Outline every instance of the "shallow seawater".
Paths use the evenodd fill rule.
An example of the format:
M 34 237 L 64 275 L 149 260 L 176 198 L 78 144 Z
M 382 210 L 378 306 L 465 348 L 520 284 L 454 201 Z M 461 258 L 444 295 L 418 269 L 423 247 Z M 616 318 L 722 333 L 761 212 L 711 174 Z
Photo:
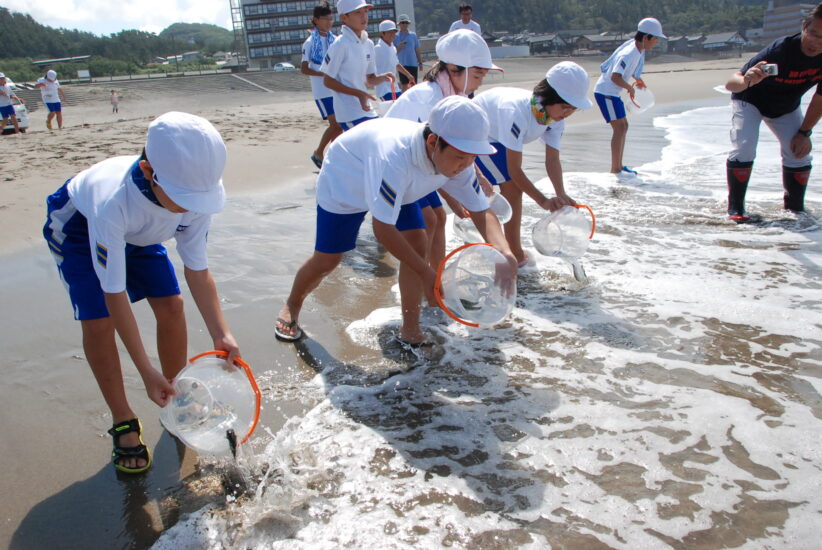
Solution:
M 394 338 L 401 314 L 389 287 L 395 282 L 395 266 L 366 229 L 361 236 L 363 246 L 335 274 L 336 282 L 350 284 L 351 296 L 318 297 L 312 307 L 345 309 L 344 349 L 310 337 L 295 347 L 295 363 L 286 376 L 259 375 L 268 406 L 283 400 L 299 401 L 308 412 L 293 417 L 248 460 L 256 480 L 247 496 L 190 515 L 164 534 L 155 548 L 465 548 L 469 549 L 604 548 L 815 548 L 822 519 L 822 244 L 819 195 L 810 187 L 807 215 L 783 212 L 777 148 L 765 128 L 748 205 L 763 218 L 759 224 L 737 225 L 725 220 L 725 162 L 729 108 L 721 105 L 656 118 L 653 125 L 669 139 L 660 160 L 643 165 L 637 178 L 618 179 L 603 173 L 566 172 L 566 189 L 597 212 L 597 232 L 582 261 L 589 282 L 578 283 L 569 264 L 530 251 L 536 262 L 521 273 L 515 310 L 494 329 L 470 329 L 434 312 L 425 312 L 434 348 L 418 355 L 401 348 Z M 226 229 L 237 241 L 223 246 L 248 250 L 255 233 Z M 530 201 L 526 201 L 523 236 L 542 215 Z M 540 174 L 540 155 L 528 155 L 529 173 Z M 363 306 L 376 293 L 387 295 L 375 308 Z M 265 292 L 251 285 L 249 297 Z

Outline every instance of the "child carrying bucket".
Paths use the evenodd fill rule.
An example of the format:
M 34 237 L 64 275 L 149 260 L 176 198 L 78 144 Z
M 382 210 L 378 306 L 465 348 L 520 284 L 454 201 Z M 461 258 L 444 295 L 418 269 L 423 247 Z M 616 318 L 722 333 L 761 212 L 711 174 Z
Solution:
M 426 336 L 420 328 L 420 311 L 423 294 L 433 303 L 436 273 L 426 260 L 426 237 L 419 199 L 442 187 L 463 204 L 487 241 L 505 257 L 506 263 L 499 271 L 500 286 L 513 292 L 516 276 L 516 261 L 508 246 L 497 218 L 476 181 L 473 163 L 477 154 L 491 154 L 494 150 L 487 140 L 488 120 L 482 109 L 466 98 L 451 96 L 440 101 L 433 109 L 428 124 L 390 118 L 378 119 L 354 128 L 337 139 L 330 147 L 317 182 L 317 228 L 314 254 L 298 269 L 289 295 L 279 314 L 275 327 L 276 338 L 285 341 L 296 341 L 304 334 L 298 324 L 298 318 L 306 298 L 341 261 L 344 253 L 355 248 L 358 231 L 367 213 L 371 212 L 374 233 L 379 242 L 400 261 L 399 278 L 403 324 L 398 337 L 402 343 L 417 347 L 426 343 Z
M 497 151 L 494 155 L 478 157 L 477 164 L 491 183 L 499 186 L 502 194 L 512 206 L 512 217 L 505 225 L 505 237 L 521 268 L 528 263 L 528 258 L 521 245 L 522 194 L 526 192 L 541 208 L 553 211 L 567 205 L 574 205 L 574 200 L 565 192 L 560 157 L 560 144 L 565 125 L 564 120 L 577 110 L 590 108 L 593 104 L 587 97 L 589 80 L 586 71 L 574 62 L 564 61 L 553 66 L 531 92 L 517 88 L 497 87 L 480 94 L 473 100 L 486 112 L 490 124 L 489 139 Z M 544 143 L 546 169 L 557 196 L 550 199 L 534 186 L 523 170 L 522 163 L 524 145 L 538 139 Z
M 226 352 L 229 364 L 241 353 L 223 315 L 214 280 L 208 269 L 206 241 L 212 215 L 222 210 L 226 197 L 221 177 L 226 161 L 226 147 L 218 131 L 206 119 L 186 113 L 168 112 L 151 122 L 142 156 L 124 156 L 107 159 L 72 177 L 47 199 L 47 219 L 43 232 L 71 301 L 75 318 L 81 322 L 84 352 L 112 416 L 114 425 L 108 432 L 113 438 L 112 460 L 115 468 L 128 474 L 140 473 L 150 468 L 152 457 L 141 436 L 141 425 L 127 400 L 115 334 L 119 335 L 145 385 L 149 398 L 161 407 L 166 406 L 175 392 L 170 382 L 186 364 L 187 329 L 177 277 L 162 242 L 174 238 L 185 268 L 186 280 L 216 349 Z M 146 298 L 157 321 L 157 346 L 161 370 L 156 369 L 146 353 L 130 303 Z

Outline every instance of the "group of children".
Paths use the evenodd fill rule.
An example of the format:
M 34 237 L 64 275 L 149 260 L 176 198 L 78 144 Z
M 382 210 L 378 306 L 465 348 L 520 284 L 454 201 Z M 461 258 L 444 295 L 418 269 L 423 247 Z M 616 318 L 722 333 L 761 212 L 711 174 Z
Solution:
M 41 97 L 48 110 L 46 125 L 49 130 L 53 130 L 53 121 L 56 116 L 59 130 L 63 128 L 62 104 L 65 100 L 65 94 L 57 78 L 57 73 L 53 70 L 48 70 L 45 76 L 38 79 L 35 84 L 35 88 L 41 90 Z M 18 119 L 15 112 L 12 100 L 15 99 L 24 104 L 24 100 L 15 94 L 8 82 L 4 73 L 0 73 L 0 117 L 2 117 L 2 125 L 0 129 L 5 128 L 10 120 L 13 125 L 15 134 L 21 134 Z
M 581 66 L 567 60 L 553 65 L 531 91 L 500 86 L 469 98 L 490 71 L 499 71 L 482 36 L 469 29 L 457 29 L 441 37 L 436 44 L 437 61 L 418 83 L 401 94 L 396 91 L 395 70 L 402 71 L 391 42 L 397 27 L 390 20 L 380 25 L 380 44 L 376 48 L 365 33 L 370 5 L 361 0 L 339 0 L 337 6 L 343 25 L 340 36 L 332 35 L 333 13 L 324 3 L 314 10 L 314 30 L 304 46 L 303 72 L 311 77 L 313 93 L 323 118 L 330 121 L 311 160 L 320 168 L 316 192 L 316 239 L 313 253 L 300 267 L 273 329 L 278 340 L 293 342 L 304 336 L 298 321 L 305 299 L 339 264 L 345 252 L 355 249 L 359 230 L 369 212 L 375 237 L 398 260 L 402 321 L 397 338 L 402 346 L 414 348 L 430 344 L 420 322 L 424 300 L 434 304 L 435 271 L 445 252 L 443 199 L 457 216 L 471 218 L 484 239 L 508 260 L 497 270 L 497 283 L 512 290 L 520 267 L 529 261 L 520 239 L 523 193 L 543 209 L 552 211 L 575 202 L 564 187 L 559 151 L 566 117 L 594 105 L 588 98 L 589 76 Z M 155 403 L 164 407 L 175 393 L 171 381 L 186 363 L 186 326 L 178 282 L 162 242 L 175 237 L 186 280 L 216 348 L 227 352 L 230 363 L 241 351 L 224 318 L 207 259 L 206 239 L 212 216 L 223 208 L 225 193 L 221 179 L 227 150 L 217 130 L 205 118 L 171 111 L 150 123 L 142 155 L 108 159 L 67 180 L 47 201 L 48 214 L 44 234 L 81 325 L 85 355 L 113 416 L 113 465 L 122 472 L 139 473 L 151 466 L 151 454 L 141 438 L 141 426 L 126 397 L 115 335 L 119 335 Z M 617 88 L 633 93 L 630 76 L 641 86 L 642 56 L 664 35 L 657 20 L 644 18 L 634 39 L 624 44 L 603 66 L 595 97 L 614 128 L 613 171 L 620 172 L 624 133 L 615 122 L 625 118 Z M 546 169 L 556 196 L 549 199 L 523 172 L 523 146 L 538 139 L 544 144 Z M 130 304 L 145 297 L 157 320 L 159 371 L 147 356 Z M 513 216 L 503 228 L 488 204 L 495 185 L 512 206 Z M 398 96 L 384 118 L 376 115 L 368 88 L 376 86 L 380 95 Z M 744 77 L 749 88 L 763 79 L 747 70 Z M 810 29 L 820 34 L 818 50 L 822 53 L 822 19 Z

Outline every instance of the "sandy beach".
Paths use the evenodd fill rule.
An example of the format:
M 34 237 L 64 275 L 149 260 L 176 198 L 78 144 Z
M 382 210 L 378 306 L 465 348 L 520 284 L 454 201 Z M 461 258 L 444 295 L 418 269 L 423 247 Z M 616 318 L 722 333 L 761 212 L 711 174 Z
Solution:
M 0 217 L 5 237 L 0 245 L 0 292 L 4 382 L 0 387 L 0 462 L 4 465 L 0 480 L 0 546 L 17 549 L 58 548 L 147 548 L 187 513 L 226 499 L 215 468 L 179 446 L 157 423 L 157 409 L 148 400 L 128 355 L 121 351 L 129 398 L 143 420 L 146 443 L 155 450 L 155 463 L 147 475 L 128 480 L 116 474 L 110 463 L 109 415 L 83 357 L 79 324 L 72 320 L 69 305 L 41 233 L 45 197 L 76 172 L 113 155 L 139 154 L 150 118 L 170 110 L 185 110 L 209 118 L 223 135 L 230 153 L 224 179 L 229 198 L 226 210 L 215 218 L 210 262 L 229 322 L 248 362 L 252 365 L 265 395 L 263 417 L 251 449 L 262 450 L 287 420 L 311 407 L 290 389 L 309 382 L 311 374 L 297 368 L 294 349 L 275 343 L 270 325 L 298 266 L 311 251 L 313 240 L 313 186 L 317 171 L 308 158 L 325 126 L 320 120 L 307 87 L 302 91 L 245 92 L 197 97 L 175 94 L 173 88 L 145 97 L 123 92 L 119 116 L 111 115 L 105 94 L 97 104 L 87 102 L 65 111 L 66 129 L 47 132 L 42 109 L 30 114 L 32 129 L 24 136 L 0 137 L 2 155 Z M 328 354 L 340 362 L 380 353 L 349 340 L 344 331 L 348 323 L 395 302 L 390 290 L 395 281 L 395 263 L 387 257 L 382 264 L 359 265 L 356 252 L 348 261 L 362 278 L 354 288 L 337 276 L 329 277 L 300 319 Z M 727 99 L 715 91 L 743 61 L 735 58 L 704 61 L 650 62 L 644 80 L 656 95 L 657 109 L 676 111 L 678 105 L 718 104 Z M 608 168 L 610 131 L 595 108 L 569 119 L 563 145 L 564 172 L 604 172 Z M 487 77 L 483 89 L 498 86 L 532 87 L 557 58 L 499 59 L 506 73 Z M 663 144 L 662 133 L 651 127 L 648 117 L 630 129 L 625 161 L 629 164 L 655 161 Z M 190 356 L 209 348 L 210 342 L 186 290 Z M 134 308 L 150 355 L 156 358 L 151 314 L 142 303 Z M 592 88 L 600 59 L 578 58 L 591 75 Z M 68 89 L 68 94 L 91 94 L 86 86 Z

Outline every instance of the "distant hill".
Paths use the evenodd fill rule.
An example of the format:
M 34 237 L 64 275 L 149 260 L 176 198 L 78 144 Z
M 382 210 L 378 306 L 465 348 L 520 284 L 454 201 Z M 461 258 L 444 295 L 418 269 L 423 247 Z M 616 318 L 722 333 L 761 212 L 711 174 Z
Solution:
M 767 0 L 468 0 L 472 5 L 475 19 L 482 25 L 483 31 L 495 32 L 506 31 L 517 33 L 526 30 L 536 32 L 550 32 L 567 29 L 590 29 L 622 31 L 633 30 L 640 19 L 651 16 L 661 20 L 666 34 L 713 32 L 761 27 Z M 415 0 L 416 29 L 419 35 L 434 32 L 444 33 L 458 17 L 458 7 L 461 2 L 456 0 Z
M 199 49 L 211 53 L 218 51 L 231 51 L 234 37 L 233 32 L 221 27 L 212 24 L 192 23 L 174 23 L 159 33 L 159 37 L 165 39 L 174 40 L 176 44 L 187 43 L 196 46 L 192 49 Z

